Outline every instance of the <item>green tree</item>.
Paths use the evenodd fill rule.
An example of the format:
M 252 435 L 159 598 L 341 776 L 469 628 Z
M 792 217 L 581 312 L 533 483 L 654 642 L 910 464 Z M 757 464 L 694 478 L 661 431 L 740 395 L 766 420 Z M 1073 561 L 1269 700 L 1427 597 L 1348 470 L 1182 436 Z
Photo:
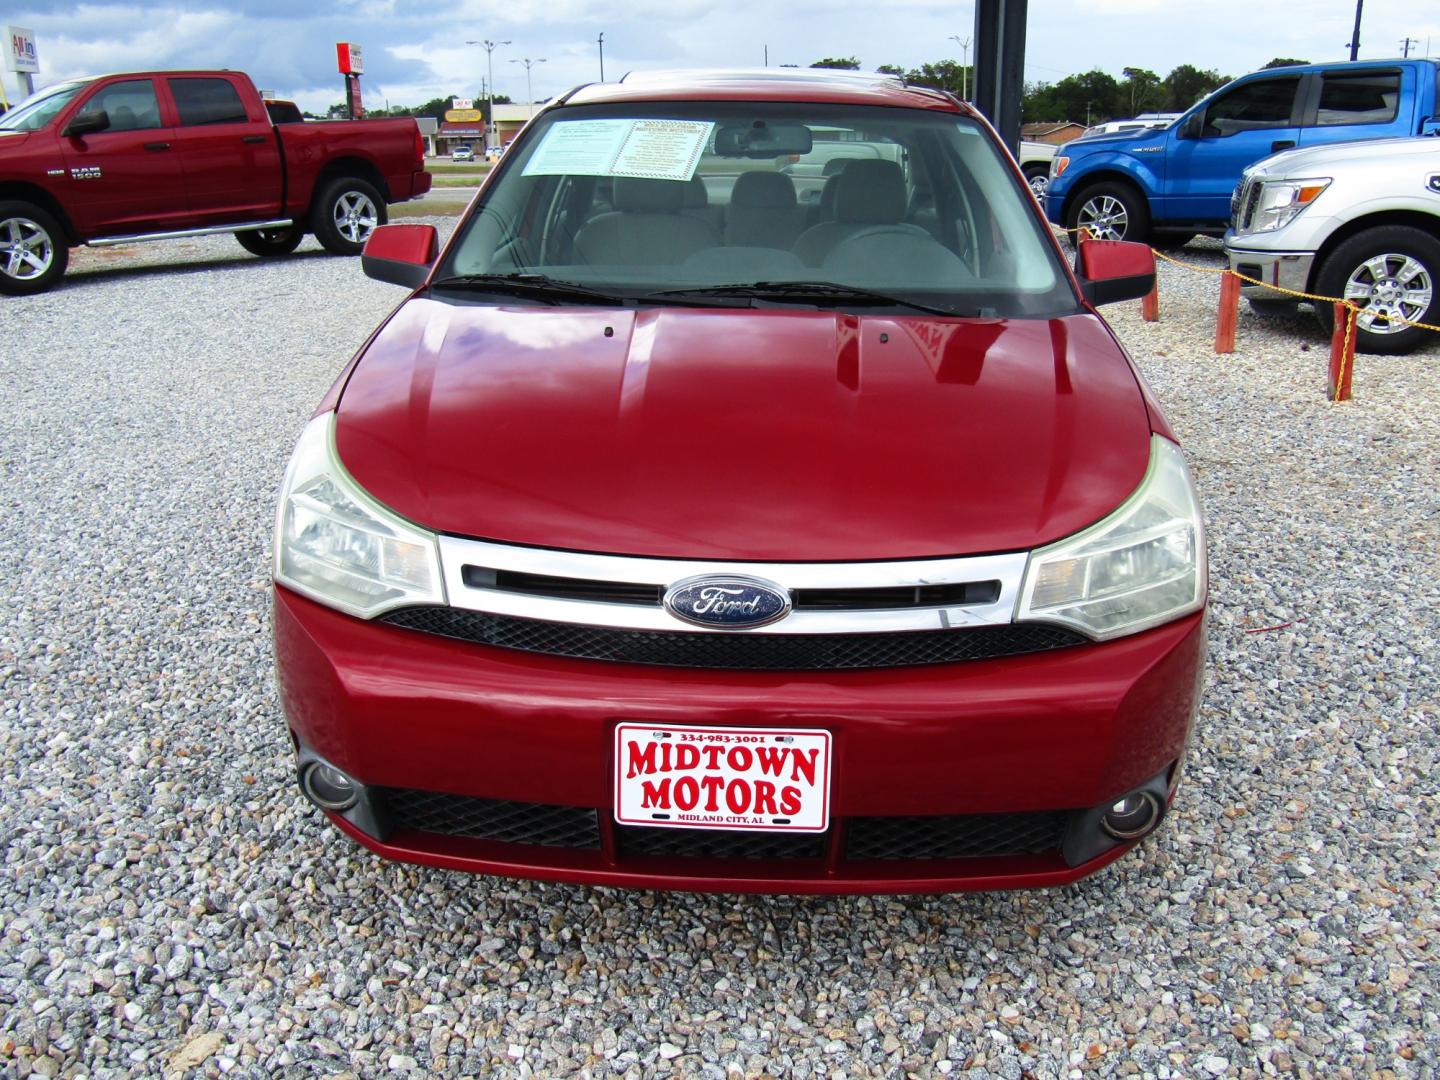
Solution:
M 1263 66 L 1262 70 L 1266 70 L 1274 68 L 1310 64 L 1308 60 L 1292 58 L 1277 58 L 1271 60 Z
M 1229 77 L 1220 75 L 1212 69 L 1202 70 L 1188 64 L 1175 67 L 1165 78 L 1166 103 L 1170 111 L 1180 112 L 1188 109 L 1200 99 L 1229 81 Z
M 1151 105 L 1159 101 L 1161 80 L 1158 74 L 1146 69 L 1135 67 L 1125 67 L 1123 71 L 1124 79 L 1123 89 L 1128 92 L 1129 106 L 1129 116 L 1134 117 Z
M 859 70 L 861 65 L 857 57 L 848 57 L 844 58 L 826 58 L 810 64 L 810 68 L 846 70 Z

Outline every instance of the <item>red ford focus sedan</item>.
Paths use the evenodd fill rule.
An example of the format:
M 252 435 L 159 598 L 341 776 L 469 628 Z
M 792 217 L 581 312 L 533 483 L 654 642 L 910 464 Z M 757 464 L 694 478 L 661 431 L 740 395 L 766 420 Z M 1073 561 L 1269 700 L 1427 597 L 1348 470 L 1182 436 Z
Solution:
M 1206 569 L 1201 514 L 1174 433 L 1095 305 L 1144 295 L 1155 279 L 1148 248 L 1087 241 L 1069 267 L 1021 176 L 983 119 L 952 97 L 882 76 L 774 71 L 656 75 L 574 90 L 539 113 L 488 179 L 442 252 L 429 225 L 384 226 L 366 248 L 366 272 L 412 290 L 350 363 L 301 436 L 285 477 L 275 540 L 274 636 L 281 692 L 304 794 L 352 839 L 389 858 L 486 873 L 612 885 L 755 892 L 914 892 L 1060 885 L 1097 871 L 1158 826 L 1175 791 L 1202 679 Z

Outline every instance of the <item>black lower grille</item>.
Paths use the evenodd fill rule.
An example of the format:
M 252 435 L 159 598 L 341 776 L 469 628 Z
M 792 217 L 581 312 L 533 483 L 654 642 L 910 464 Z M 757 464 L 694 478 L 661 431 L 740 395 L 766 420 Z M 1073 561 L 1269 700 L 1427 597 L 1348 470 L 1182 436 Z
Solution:
M 390 625 L 488 645 L 565 657 L 695 668 L 775 670 L 826 670 L 880 668 L 971 661 L 1051 650 L 1080 644 L 1088 640 L 1075 631 L 1043 624 L 1015 624 L 965 629 L 872 634 L 786 635 L 624 630 L 526 619 L 438 606 L 403 608 L 381 617 Z
M 879 817 L 848 817 L 844 856 L 847 860 L 931 860 L 1042 854 L 1059 850 L 1070 814 L 1064 811 L 1001 814 Z M 600 850 L 599 811 L 594 809 L 489 799 L 407 789 L 383 789 L 384 804 L 395 829 L 537 846 L 589 850 Z M 802 834 L 755 831 L 701 830 L 615 825 L 616 857 L 651 856 L 706 859 L 823 860 L 831 834 Z
M 1047 853 L 1060 848 L 1069 814 L 1061 811 L 1005 814 L 881 817 L 858 817 L 850 819 L 846 840 L 846 857 L 850 859 L 902 860 L 915 859 L 943 859 Z
M 597 849 L 601 846 L 595 809 L 487 799 L 407 789 L 386 789 L 384 798 L 394 827 L 438 834 L 552 847 Z
M 621 854 L 713 858 L 737 858 L 786 860 L 824 858 L 827 834 L 804 834 L 740 831 L 723 831 L 633 826 L 617 826 L 616 833 Z

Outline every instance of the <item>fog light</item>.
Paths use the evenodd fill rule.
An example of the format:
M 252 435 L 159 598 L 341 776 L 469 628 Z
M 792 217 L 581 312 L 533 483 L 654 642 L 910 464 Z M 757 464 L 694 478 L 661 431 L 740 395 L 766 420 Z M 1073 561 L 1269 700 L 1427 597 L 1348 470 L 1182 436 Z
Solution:
M 309 765 L 304 772 L 301 779 L 302 789 L 308 798 L 322 809 L 339 812 L 348 809 L 357 802 L 359 791 L 357 783 L 342 771 L 322 761 L 316 761 Z
M 1123 841 L 1135 840 L 1144 836 L 1154 829 L 1160 818 L 1160 802 L 1150 791 L 1138 790 L 1123 797 L 1109 806 L 1101 818 L 1101 826 L 1110 836 Z

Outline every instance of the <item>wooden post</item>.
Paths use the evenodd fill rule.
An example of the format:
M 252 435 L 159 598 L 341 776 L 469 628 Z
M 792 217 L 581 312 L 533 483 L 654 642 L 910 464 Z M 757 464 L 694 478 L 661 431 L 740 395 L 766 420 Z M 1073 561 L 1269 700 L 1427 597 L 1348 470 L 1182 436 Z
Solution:
M 1215 353 L 1220 354 L 1234 353 L 1235 349 L 1235 340 L 1240 294 L 1240 278 L 1227 269 L 1222 276 L 1214 348 Z
M 1355 324 L 1357 312 L 1347 304 L 1337 301 L 1334 305 L 1334 325 L 1332 336 L 1328 386 L 1328 399 L 1335 402 L 1348 401 L 1351 397 L 1351 388 L 1356 344 L 1357 328 Z
M 1158 276 L 1153 288 L 1142 300 L 1142 317 L 1145 322 L 1159 322 L 1159 315 Z

